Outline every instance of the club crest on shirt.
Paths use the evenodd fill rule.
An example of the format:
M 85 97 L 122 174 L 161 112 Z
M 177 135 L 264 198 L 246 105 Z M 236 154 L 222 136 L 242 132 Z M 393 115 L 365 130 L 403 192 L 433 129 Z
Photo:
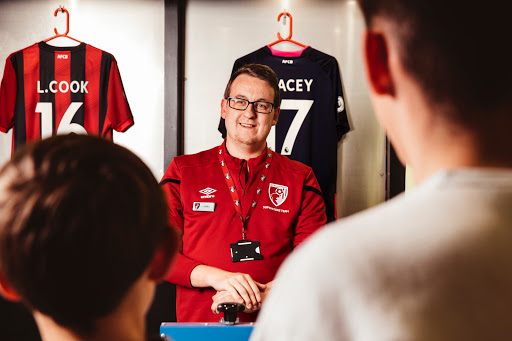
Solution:
M 281 205 L 286 199 L 288 195 L 288 186 L 281 185 L 270 183 L 269 186 L 269 197 L 271 201 L 276 207 Z

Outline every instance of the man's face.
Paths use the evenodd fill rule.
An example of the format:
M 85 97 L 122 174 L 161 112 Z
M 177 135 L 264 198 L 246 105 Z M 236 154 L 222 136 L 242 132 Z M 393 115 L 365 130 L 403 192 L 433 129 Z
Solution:
M 225 120 L 227 135 L 227 139 L 236 144 L 254 146 L 259 148 L 266 143 L 266 139 L 272 126 L 276 124 L 279 113 L 279 108 L 274 108 L 272 112 L 268 114 L 260 113 L 255 112 L 251 104 L 244 110 L 236 110 L 229 107 L 227 99 L 223 99 L 221 103 L 221 115 Z M 229 97 L 246 99 L 251 102 L 256 101 L 265 101 L 273 104 L 274 96 L 274 89 L 265 81 L 247 74 L 240 74 L 233 82 L 231 86 Z

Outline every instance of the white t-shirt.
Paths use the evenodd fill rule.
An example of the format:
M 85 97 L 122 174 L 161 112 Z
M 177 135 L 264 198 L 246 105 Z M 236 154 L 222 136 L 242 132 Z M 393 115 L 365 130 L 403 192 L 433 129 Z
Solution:
M 459 169 L 439 172 L 413 190 L 374 208 L 329 225 L 314 235 L 288 258 L 278 273 L 273 289 L 264 305 L 251 337 L 251 341 L 266 340 L 359 340 L 512 340 L 512 170 Z

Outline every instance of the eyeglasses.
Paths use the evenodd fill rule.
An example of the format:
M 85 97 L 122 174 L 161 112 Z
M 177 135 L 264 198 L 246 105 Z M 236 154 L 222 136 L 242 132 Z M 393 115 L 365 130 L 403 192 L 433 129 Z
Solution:
M 265 101 L 257 101 L 251 102 L 245 99 L 229 97 L 228 100 L 229 107 L 236 110 L 246 110 L 250 104 L 252 104 L 255 112 L 259 113 L 268 114 L 272 112 L 273 108 L 273 104 Z

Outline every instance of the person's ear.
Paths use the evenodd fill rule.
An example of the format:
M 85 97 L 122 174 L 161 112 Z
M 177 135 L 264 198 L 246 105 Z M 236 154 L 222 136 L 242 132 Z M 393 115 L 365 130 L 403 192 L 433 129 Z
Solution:
M 170 270 L 177 252 L 177 250 L 180 238 L 177 232 L 173 227 L 169 227 L 158 246 L 152 258 L 149 268 L 148 275 L 149 279 L 156 281 L 164 280 L 167 276 Z
M 371 88 L 377 94 L 394 96 L 395 92 L 394 84 L 389 62 L 389 47 L 386 38 L 382 33 L 366 30 L 364 37 L 364 55 L 366 70 Z
M 9 284 L 8 285 L 1 273 L 0 274 L 0 295 L 6 299 L 10 301 L 12 301 L 16 302 L 20 301 L 20 297 Z
M 223 98 L 221 102 L 221 117 L 225 119 L 228 101 L 227 99 Z
M 275 126 L 278 120 L 278 119 L 280 112 L 280 107 L 278 107 L 274 109 L 274 114 L 272 124 L 272 126 Z

